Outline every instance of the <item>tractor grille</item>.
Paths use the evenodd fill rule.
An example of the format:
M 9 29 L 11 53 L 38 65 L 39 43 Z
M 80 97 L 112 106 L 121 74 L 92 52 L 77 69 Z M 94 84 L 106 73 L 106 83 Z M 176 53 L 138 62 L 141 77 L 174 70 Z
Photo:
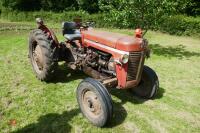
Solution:
M 141 52 L 130 52 L 129 57 L 128 65 L 127 80 L 136 80 L 137 76 L 137 75 L 139 71 L 138 69 L 140 64 L 142 65 L 144 65 L 140 63 L 143 63 L 143 59 L 141 61 L 141 58 L 143 58 L 143 55 Z

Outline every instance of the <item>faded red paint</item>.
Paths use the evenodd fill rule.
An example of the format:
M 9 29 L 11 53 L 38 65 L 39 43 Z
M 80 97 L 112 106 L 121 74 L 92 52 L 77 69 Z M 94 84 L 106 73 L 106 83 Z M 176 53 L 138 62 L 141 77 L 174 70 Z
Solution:
M 91 30 L 85 30 L 87 31 L 82 31 L 83 38 L 86 39 L 91 40 L 98 43 L 114 48 L 118 49 L 119 50 L 128 51 L 126 52 L 133 51 L 141 51 L 144 49 L 142 49 L 140 44 L 142 43 L 142 39 L 140 38 L 135 38 L 135 37 L 122 34 L 107 32 L 103 31 Z M 83 42 L 85 41 L 83 40 L 82 40 Z

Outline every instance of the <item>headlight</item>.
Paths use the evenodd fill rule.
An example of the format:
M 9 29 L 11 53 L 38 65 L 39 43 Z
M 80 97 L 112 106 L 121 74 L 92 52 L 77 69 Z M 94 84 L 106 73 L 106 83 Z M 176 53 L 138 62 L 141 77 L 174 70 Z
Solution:
M 126 64 L 128 62 L 129 56 L 127 54 L 123 54 L 125 55 L 122 55 L 121 60 L 122 64 Z

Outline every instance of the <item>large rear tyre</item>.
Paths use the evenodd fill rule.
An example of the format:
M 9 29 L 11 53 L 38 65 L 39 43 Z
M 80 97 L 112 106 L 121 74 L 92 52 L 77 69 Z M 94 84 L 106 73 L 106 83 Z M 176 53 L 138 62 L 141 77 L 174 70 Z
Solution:
M 138 96 L 143 98 L 150 99 L 155 97 L 159 88 L 159 82 L 158 77 L 154 70 L 153 70 L 149 67 L 148 66 L 144 66 L 144 68 L 142 74 L 141 80 L 139 84 L 139 85 L 133 88 L 132 87 L 132 92 Z
M 29 38 L 29 55 L 32 66 L 37 78 L 40 80 L 44 81 L 48 81 L 53 77 L 53 73 L 54 73 L 57 66 L 57 62 L 54 61 L 54 55 L 56 47 L 54 47 L 52 46 L 52 42 L 48 37 L 42 30 L 38 29 L 31 31 Z
M 91 78 L 86 78 L 86 79 L 82 81 L 79 85 L 77 89 L 77 100 L 82 113 L 90 122 L 96 126 L 101 127 L 105 126 L 112 117 L 112 112 L 113 108 L 111 96 L 110 95 L 106 88 L 99 82 Z

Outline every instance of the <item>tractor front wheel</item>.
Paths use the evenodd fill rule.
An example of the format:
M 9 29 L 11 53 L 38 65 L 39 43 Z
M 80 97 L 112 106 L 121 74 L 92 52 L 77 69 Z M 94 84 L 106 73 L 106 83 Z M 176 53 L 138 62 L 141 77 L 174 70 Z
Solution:
M 153 70 L 149 67 L 148 66 L 144 66 L 142 74 L 141 80 L 138 86 L 135 87 L 131 89 L 133 93 L 140 97 L 148 99 L 150 99 L 156 96 L 157 92 L 159 88 L 159 82 L 158 77 L 154 70 Z
M 87 78 L 80 83 L 77 89 L 77 100 L 82 113 L 90 122 L 96 126 L 101 127 L 102 127 L 111 119 L 112 115 L 112 100 L 110 95 L 105 87 L 99 82 L 91 78 Z

